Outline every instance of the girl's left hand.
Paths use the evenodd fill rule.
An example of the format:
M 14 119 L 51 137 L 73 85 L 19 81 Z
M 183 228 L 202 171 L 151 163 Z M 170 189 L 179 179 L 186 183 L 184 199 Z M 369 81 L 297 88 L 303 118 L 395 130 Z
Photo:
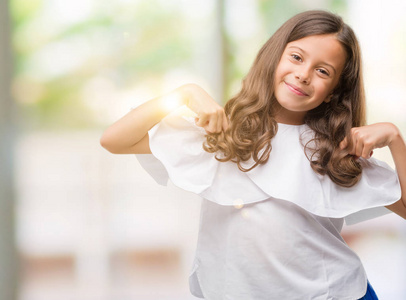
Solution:
M 341 149 L 346 149 L 350 155 L 354 155 L 358 157 L 368 158 L 372 157 L 373 149 L 385 147 L 390 145 L 392 141 L 395 137 L 398 131 L 398 129 L 394 124 L 390 123 L 376 123 L 374 124 L 368 125 L 360 127 L 355 127 L 350 130 L 350 135 L 343 139 L 343 140 L 339 145 Z M 352 139 L 350 144 L 348 139 Z M 351 148 L 347 147 L 351 144 Z

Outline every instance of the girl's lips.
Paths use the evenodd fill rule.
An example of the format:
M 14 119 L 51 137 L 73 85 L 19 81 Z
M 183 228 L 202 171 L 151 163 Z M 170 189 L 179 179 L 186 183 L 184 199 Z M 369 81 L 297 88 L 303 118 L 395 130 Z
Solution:
M 288 88 L 290 90 L 296 94 L 300 96 L 308 96 L 308 94 L 303 91 L 303 90 L 292 84 L 288 83 L 284 81 L 285 84 Z

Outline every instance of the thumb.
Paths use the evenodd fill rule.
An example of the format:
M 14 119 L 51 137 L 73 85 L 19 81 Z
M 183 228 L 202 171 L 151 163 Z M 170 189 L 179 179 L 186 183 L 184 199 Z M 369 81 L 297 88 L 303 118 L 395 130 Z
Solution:
M 342 149 L 342 150 L 346 148 L 348 145 L 348 141 L 346 136 L 341 142 L 339 145 L 340 149 Z

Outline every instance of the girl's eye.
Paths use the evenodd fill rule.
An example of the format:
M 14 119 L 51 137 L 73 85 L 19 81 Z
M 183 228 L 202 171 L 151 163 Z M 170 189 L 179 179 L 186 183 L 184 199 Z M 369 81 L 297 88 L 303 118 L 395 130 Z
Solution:
M 294 60 L 301 61 L 302 60 L 300 56 L 295 54 L 292 54 L 291 56 Z
M 319 72 L 324 75 L 329 76 L 329 74 L 326 70 L 322 69 L 318 69 L 318 73 Z

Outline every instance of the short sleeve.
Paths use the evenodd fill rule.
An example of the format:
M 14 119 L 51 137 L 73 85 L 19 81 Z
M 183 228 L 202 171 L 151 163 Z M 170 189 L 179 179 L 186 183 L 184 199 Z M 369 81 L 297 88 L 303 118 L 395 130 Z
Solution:
M 401 192 L 400 183 L 396 171 L 390 167 L 387 163 L 374 158 L 367 159 L 360 158 L 363 168 L 363 172 L 360 185 L 361 187 L 359 195 L 360 202 L 365 200 L 365 208 L 350 214 L 345 217 L 345 221 L 347 225 L 350 225 L 378 217 L 392 212 L 385 207 L 401 199 Z M 364 194 L 368 195 L 368 198 L 362 195 Z
M 168 182 L 169 176 L 167 171 L 166 170 L 164 165 L 154 156 L 150 154 L 137 154 L 136 156 L 142 168 L 147 171 L 148 174 L 160 185 L 166 186 Z

